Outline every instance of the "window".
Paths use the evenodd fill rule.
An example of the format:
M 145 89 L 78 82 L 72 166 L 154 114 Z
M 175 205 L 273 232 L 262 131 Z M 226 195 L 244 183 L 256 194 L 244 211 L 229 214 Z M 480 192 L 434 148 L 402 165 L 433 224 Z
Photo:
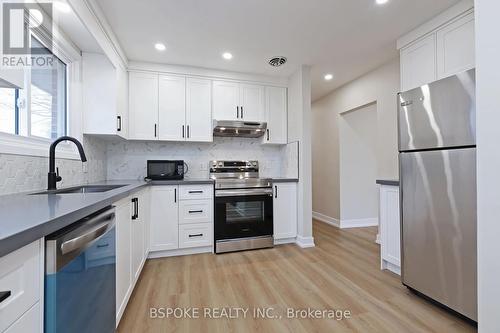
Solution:
M 67 65 L 54 55 L 54 68 L 31 68 L 25 76 L 25 84 L 24 89 L 0 88 L 0 132 L 12 134 L 37 137 L 52 140 L 67 133 Z M 40 48 L 43 54 L 52 55 L 51 51 L 31 34 L 31 46 Z
M 11 134 L 19 134 L 18 125 L 18 114 L 17 101 L 19 94 L 19 90 L 10 88 L 0 88 L 0 131 Z

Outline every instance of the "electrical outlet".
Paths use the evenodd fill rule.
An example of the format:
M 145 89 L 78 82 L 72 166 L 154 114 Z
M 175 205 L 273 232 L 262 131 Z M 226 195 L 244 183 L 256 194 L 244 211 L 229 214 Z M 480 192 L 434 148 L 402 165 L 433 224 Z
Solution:
M 84 173 L 88 173 L 88 163 L 84 162 L 82 162 L 82 172 Z

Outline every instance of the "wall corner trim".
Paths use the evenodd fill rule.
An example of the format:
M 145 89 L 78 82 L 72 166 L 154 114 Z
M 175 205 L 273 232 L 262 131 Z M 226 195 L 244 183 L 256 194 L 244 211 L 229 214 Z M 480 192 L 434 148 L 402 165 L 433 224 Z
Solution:
M 312 237 L 307 237 L 297 236 L 296 243 L 299 247 L 304 248 L 308 248 L 315 247 L 314 238 Z

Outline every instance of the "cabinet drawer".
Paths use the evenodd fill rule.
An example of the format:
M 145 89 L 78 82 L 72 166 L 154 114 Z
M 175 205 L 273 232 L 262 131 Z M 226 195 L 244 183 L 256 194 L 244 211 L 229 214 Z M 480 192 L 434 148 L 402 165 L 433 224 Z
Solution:
M 212 222 L 213 218 L 213 213 L 212 215 L 213 207 L 213 200 L 187 200 L 185 201 L 180 201 L 179 206 L 179 224 L 183 224 L 202 223 Z
M 213 199 L 213 185 L 185 185 L 179 187 L 180 196 L 180 200 Z
M 212 240 L 213 238 L 212 234 L 213 228 L 213 223 L 202 223 L 200 224 L 191 224 L 179 225 L 179 248 L 187 248 L 196 247 L 209 246 L 213 244 Z
M 11 295 L 0 303 L 0 332 L 2 332 L 13 323 L 17 320 L 40 299 L 40 285 L 42 277 L 41 266 L 40 241 L 36 241 L 5 256 L 0 258 L 0 291 L 10 291 Z

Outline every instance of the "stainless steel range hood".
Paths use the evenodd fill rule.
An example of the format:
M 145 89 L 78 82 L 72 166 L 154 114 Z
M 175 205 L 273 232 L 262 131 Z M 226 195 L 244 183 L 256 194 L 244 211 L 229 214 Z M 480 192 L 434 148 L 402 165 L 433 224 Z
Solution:
M 220 121 L 214 120 L 214 131 L 213 129 L 214 136 L 229 137 L 238 137 L 257 138 L 262 136 L 265 134 L 267 127 L 267 123 L 265 122 L 234 121 Z

